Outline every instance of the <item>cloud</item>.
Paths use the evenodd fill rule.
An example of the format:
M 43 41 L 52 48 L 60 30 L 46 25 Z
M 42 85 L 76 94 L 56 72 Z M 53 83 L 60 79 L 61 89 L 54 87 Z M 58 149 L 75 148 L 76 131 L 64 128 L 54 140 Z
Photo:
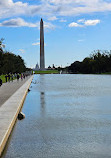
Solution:
M 85 19 L 80 19 L 76 22 L 80 23 L 84 23 Z
M 23 49 L 19 49 L 20 54 L 21 53 L 25 53 L 25 50 Z
M 15 2 L 12 0 L 0 0 L 0 18 L 4 18 L 16 16 L 25 15 L 29 15 L 29 16 L 31 15 L 38 14 L 42 8 L 40 5 L 29 5 L 28 3 L 24 3 L 18 0 L 19 1 Z
M 83 26 L 75 22 L 70 23 L 68 26 L 71 27 L 83 27 Z
M 79 42 L 84 42 L 84 39 L 80 39 L 80 40 L 77 41 Z
M 44 27 L 46 30 L 50 30 L 48 29 L 54 30 L 56 26 L 51 23 L 47 22 L 44 22 Z
M 53 8 L 53 13 L 55 13 L 59 15 L 66 16 L 73 16 L 81 14 L 85 14 L 97 12 L 102 12 L 111 11 L 111 2 L 107 2 L 104 0 L 89 0 L 91 1 L 87 0 L 43 0 L 46 1 L 49 5 L 52 10 Z
M 50 21 L 54 21 L 58 19 L 56 16 L 51 16 L 53 17 L 49 17 L 48 20 Z
M 62 19 L 58 22 L 67 22 L 67 20 L 63 19 Z
M 101 21 L 99 19 L 91 20 L 79 19 L 81 20 L 76 21 L 78 22 L 73 22 L 68 25 L 70 27 L 79 27 L 92 26 L 99 24 Z
M 99 12 L 105 12 L 110 11 L 111 13 L 111 3 L 110 1 L 102 0 L 40 0 L 40 3 L 36 4 L 31 4 L 30 1 L 27 1 L 27 3 L 25 3 L 20 0 L 16 0 L 16 2 L 13 0 L 0 0 L 0 17 L 1 19 L 18 16 L 24 16 L 22 15 L 29 16 L 40 16 L 53 17 L 52 20 L 55 16 L 74 16 L 82 14 L 94 13 Z
M 89 26 L 96 25 L 101 22 L 99 21 L 101 20 L 95 19 L 97 20 L 87 20 L 84 22 L 85 26 Z
M 44 21 L 44 28 L 46 31 L 49 30 L 53 30 L 57 27 L 56 26 L 49 22 Z M 35 23 L 37 24 L 37 28 L 40 29 L 40 22 Z
M 4 21 L 1 23 L 0 22 L 0 26 L 11 27 L 37 27 L 37 25 L 32 23 L 29 23 L 25 21 L 21 18 L 15 18 L 17 19 L 12 19 Z
M 31 44 L 34 46 L 40 45 L 40 42 L 36 42 L 36 43 Z
M 34 23 L 27 22 L 23 19 L 21 18 L 17 18 L 15 19 L 11 19 L 4 21 L 0 23 L 0 27 L 38 27 L 36 28 L 40 29 L 40 22 Z M 44 22 L 44 26 L 45 30 L 54 29 L 55 29 L 55 25 L 52 24 L 48 22 Z
M 40 42 L 38 42 L 34 43 L 31 45 L 36 46 L 40 45 Z M 46 46 L 46 43 L 44 43 L 44 46 Z

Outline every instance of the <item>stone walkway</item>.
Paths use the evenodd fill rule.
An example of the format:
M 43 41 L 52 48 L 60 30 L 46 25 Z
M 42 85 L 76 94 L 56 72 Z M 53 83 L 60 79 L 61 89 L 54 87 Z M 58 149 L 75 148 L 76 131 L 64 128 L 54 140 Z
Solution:
M 13 82 L 11 81 L 3 84 L 0 88 L 0 108 L 4 103 L 4 102 L 8 100 L 22 85 L 30 78 L 28 77 L 27 77 L 21 81 L 21 79 L 18 80 L 20 81 L 14 80 Z
M 2 88 L 1 86 L 0 89 L 0 106 L 1 104 L 0 111 L 0 158 L 3 151 L 7 141 L 10 135 L 17 118 L 18 114 L 20 111 L 23 105 L 23 103 L 27 94 L 28 90 L 28 89 L 30 86 L 31 82 L 33 78 L 33 76 L 29 77 L 28 76 L 25 80 L 21 81 L 21 80 L 17 82 L 16 79 L 14 82 L 10 83 L 3 84 Z

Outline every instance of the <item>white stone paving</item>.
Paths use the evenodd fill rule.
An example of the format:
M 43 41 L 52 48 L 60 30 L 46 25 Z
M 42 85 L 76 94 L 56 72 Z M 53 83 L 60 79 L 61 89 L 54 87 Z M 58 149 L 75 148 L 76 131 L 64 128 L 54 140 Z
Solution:
M 1 107 L 3 103 L 11 96 L 26 82 L 29 78 L 29 77 L 26 78 L 22 80 L 20 78 L 19 81 L 15 80 L 13 82 L 11 81 L 3 84 L 0 88 L 0 105 Z
M 4 104 L 1 105 L 0 110 L 0 156 L 6 144 L 8 138 L 11 132 L 11 130 L 12 130 L 16 120 L 19 112 L 22 106 L 27 93 L 27 91 L 30 85 L 33 78 L 33 76 L 32 76 L 21 86 L 20 87 L 13 95 L 8 97 L 8 101 L 7 99 Z M 4 86 L 6 86 L 5 83 Z M 16 82 L 15 80 L 14 82 Z

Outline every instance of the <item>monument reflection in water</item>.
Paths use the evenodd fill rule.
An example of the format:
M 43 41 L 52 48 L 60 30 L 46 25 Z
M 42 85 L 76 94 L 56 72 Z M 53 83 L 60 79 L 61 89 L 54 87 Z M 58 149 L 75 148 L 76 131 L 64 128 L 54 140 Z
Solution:
M 45 93 L 43 92 L 40 93 L 40 98 L 41 110 L 41 115 L 43 115 L 44 117 L 45 113 Z
M 41 115 L 44 116 L 45 114 L 45 88 L 44 90 L 45 85 L 45 81 L 44 74 L 40 75 L 40 88 L 41 86 L 40 91 L 40 103 Z

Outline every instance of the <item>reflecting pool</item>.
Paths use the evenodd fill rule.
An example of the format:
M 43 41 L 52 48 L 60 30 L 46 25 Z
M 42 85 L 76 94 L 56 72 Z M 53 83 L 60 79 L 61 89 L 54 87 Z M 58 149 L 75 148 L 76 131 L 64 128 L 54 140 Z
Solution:
M 2 158 L 111 158 L 111 75 L 75 75 L 51 74 L 49 75 L 35 75 L 32 83 L 30 87 L 30 91 L 27 96 L 22 110 L 26 117 L 23 121 L 17 121 Z

